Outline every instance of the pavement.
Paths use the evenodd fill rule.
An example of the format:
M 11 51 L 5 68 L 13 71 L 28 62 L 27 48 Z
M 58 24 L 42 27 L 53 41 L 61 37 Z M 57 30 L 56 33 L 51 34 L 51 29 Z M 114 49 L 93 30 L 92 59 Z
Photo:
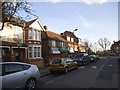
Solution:
M 49 68 L 46 66 L 42 67 L 39 67 L 40 72 L 41 76 L 42 77 L 46 76 L 50 74 Z

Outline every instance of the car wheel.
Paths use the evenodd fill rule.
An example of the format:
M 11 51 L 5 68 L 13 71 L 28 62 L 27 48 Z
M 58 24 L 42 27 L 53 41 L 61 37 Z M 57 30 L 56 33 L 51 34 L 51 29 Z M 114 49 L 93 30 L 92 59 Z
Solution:
M 29 79 L 26 83 L 26 85 L 25 89 L 28 90 L 34 90 L 36 86 L 36 80 L 32 78 L 33 79 Z
M 67 72 L 68 74 L 68 70 L 67 66 L 64 70 L 65 75 Z
M 78 64 L 76 64 L 75 67 L 76 70 L 78 68 Z

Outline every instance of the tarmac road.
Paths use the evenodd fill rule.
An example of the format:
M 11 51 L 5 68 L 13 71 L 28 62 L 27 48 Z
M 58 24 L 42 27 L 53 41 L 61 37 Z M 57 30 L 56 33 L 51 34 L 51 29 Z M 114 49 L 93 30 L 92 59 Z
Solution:
M 104 88 L 109 89 L 113 89 L 117 90 L 118 88 L 118 86 L 119 82 L 118 82 L 120 79 L 117 77 L 120 76 L 120 63 L 118 63 L 116 58 L 100 58 L 102 59 L 98 61 L 85 66 L 80 66 L 78 69 L 74 70 L 71 71 L 66 74 L 59 73 L 53 74 L 47 75 L 49 76 L 42 77 L 40 82 L 37 87 L 38 88 L 79 88 L 88 89 L 86 90 L 93 88 L 91 89 L 96 88 L 94 89 L 99 88 L 100 89 Z

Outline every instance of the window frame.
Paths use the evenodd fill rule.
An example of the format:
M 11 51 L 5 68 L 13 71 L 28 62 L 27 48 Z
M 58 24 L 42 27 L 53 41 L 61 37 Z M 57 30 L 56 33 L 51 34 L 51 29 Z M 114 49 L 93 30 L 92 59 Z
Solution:
M 2 67 L 2 73 L 3 71 L 2 76 L 13 74 L 16 73 L 26 70 L 27 70 L 23 64 L 15 64 L 11 63 L 13 64 L 3 64 Z M 6 73 L 6 69 L 7 65 L 9 65 L 14 68 L 15 69 L 17 69 L 13 67 L 15 67 L 18 65 L 22 67 L 21 70 L 19 70 L 13 71 L 15 70 L 7 72 Z M 15 65 L 16 65 L 16 66 L 15 66 Z
M 32 47 L 29 47 L 28 48 L 28 57 L 29 59 L 33 58 L 33 52 Z M 31 48 L 31 51 L 29 51 L 30 48 Z M 30 54 L 31 52 L 31 56 L 30 58 Z
M 31 29 L 29 29 L 28 34 L 28 39 L 31 40 L 33 39 L 33 30 Z M 31 31 L 31 32 L 30 33 L 30 31 Z M 31 37 L 31 38 L 30 39 L 30 37 Z

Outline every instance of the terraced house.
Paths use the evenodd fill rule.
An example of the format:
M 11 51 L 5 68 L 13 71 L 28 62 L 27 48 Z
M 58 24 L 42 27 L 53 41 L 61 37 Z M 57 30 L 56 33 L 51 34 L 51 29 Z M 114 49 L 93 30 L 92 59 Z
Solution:
M 46 26 L 44 26 L 45 30 L 45 31 L 42 32 L 42 46 L 43 46 L 42 50 L 43 58 L 44 58 L 46 63 L 49 64 L 51 60 L 56 59 L 62 58 L 65 57 L 69 57 L 67 56 L 68 54 L 68 43 L 65 39 L 61 37 L 62 36 L 47 29 L 49 28 Z
M 63 37 L 68 43 L 69 57 L 73 57 L 75 53 L 84 52 L 85 52 L 84 48 L 82 47 L 82 43 L 80 38 L 76 37 L 73 32 L 68 31 L 64 31 L 66 32 L 61 33 L 61 37 Z

